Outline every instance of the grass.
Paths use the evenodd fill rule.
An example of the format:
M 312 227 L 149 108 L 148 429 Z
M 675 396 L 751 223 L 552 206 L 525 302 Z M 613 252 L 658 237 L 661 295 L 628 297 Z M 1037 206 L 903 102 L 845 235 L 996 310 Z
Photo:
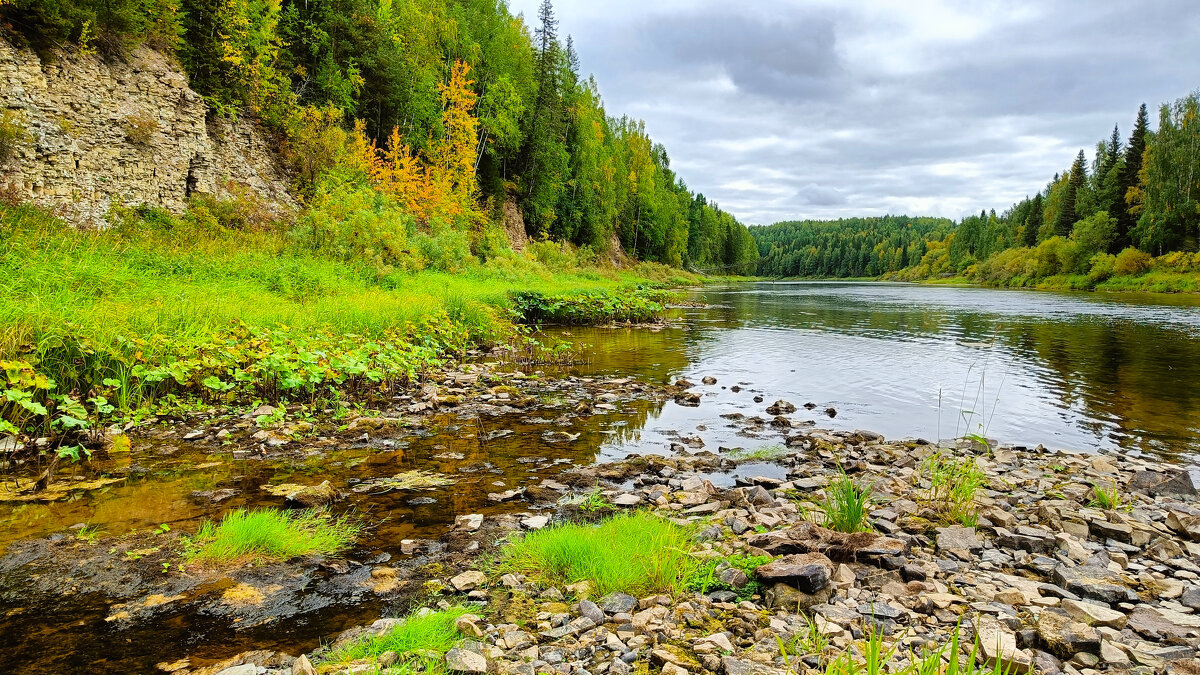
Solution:
M 769 562 L 771 558 L 767 556 L 753 556 L 735 555 L 725 559 L 715 558 L 702 561 L 692 570 L 685 582 L 686 589 L 705 594 L 715 591 L 728 590 L 736 592 L 739 598 L 746 601 L 761 590 L 761 584 L 755 579 L 754 574 L 758 567 Z M 734 589 L 718 579 L 717 568 L 724 563 L 731 567 L 742 570 L 751 580 L 742 589 Z
M 456 627 L 456 619 L 473 611 L 468 607 L 456 606 L 439 611 L 411 614 L 386 634 L 367 637 L 333 651 L 323 661 L 330 663 L 341 663 L 361 659 L 375 658 L 390 650 L 400 656 L 401 662 L 390 671 L 403 673 L 422 672 L 431 675 L 439 675 L 447 673 L 443 656 L 465 637 Z
M 858 647 L 859 656 L 849 649 L 827 662 L 823 675 L 881 675 L 886 672 L 895 675 L 1012 675 L 1014 668 L 1005 668 L 999 660 L 989 666 L 982 663 L 979 650 L 979 644 L 976 640 L 970 650 L 965 652 L 960 641 L 960 630 L 957 626 L 952 633 L 949 641 L 937 647 L 924 650 L 919 654 L 911 654 L 908 663 L 901 668 L 892 663 L 897 654 L 895 647 L 885 648 L 880 633 L 871 630 Z M 787 645 L 781 644 L 781 654 L 799 655 L 795 651 L 787 651 Z M 815 627 L 810 623 L 810 631 L 815 631 Z
M 868 531 L 872 529 L 867 515 L 871 501 L 871 486 L 860 486 L 839 468 L 839 476 L 833 479 L 825 490 L 825 498 L 819 505 L 825 517 L 825 527 L 839 532 L 850 533 Z
M 925 460 L 922 465 L 922 469 L 932 484 L 926 497 L 926 503 L 945 521 L 956 522 L 969 527 L 975 526 L 979 520 L 974 496 L 985 480 L 985 475 L 978 467 L 973 457 L 964 457 L 957 459 L 950 457 L 939 451 Z
M 242 560 L 283 560 L 316 553 L 331 554 L 348 549 L 361 531 L 361 526 L 345 517 L 333 518 L 320 510 L 285 512 L 273 509 L 248 510 L 239 509 L 225 515 L 220 523 L 206 522 L 192 540 L 185 556 L 188 562 L 225 563 Z
M 1111 489 L 1106 489 L 1093 482 L 1093 498 L 1088 505 L 1105 510 L 1114 510 L 1123 508 L 1126 504 L 1114 480 Z
M 566 524 L 530 533 L 506 545 L 501 554 L 498 571 L 524 574 L 541 583 L 555 586 L 588 581 L 599 596 L 618 591 L 640 596 L 656 593 L 678 593 L 684 590 L 686 582 L 697 564 L 690 554 L 694 546 L 691 529 L 645 512 L 618 515 L 594 525 Z
M 788 455 L 788 449 L 781 445 L 768 445 L 760 447 L 748 449 L 744 448 L 734 448 L 729 451 L 728 458 L 737 461 L 749 460 L 766 461 L 775 460 Z

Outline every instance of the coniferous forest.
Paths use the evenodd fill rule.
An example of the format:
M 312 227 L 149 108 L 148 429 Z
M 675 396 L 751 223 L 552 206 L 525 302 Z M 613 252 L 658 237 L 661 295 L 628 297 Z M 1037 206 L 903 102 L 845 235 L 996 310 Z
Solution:
M 470 232 L 474 251 L 485 256 L 508 198 L 517 201 L 529 236 L 607 252 L 615 239 L 636 259 L 724 272 L 752 273 L 757 251 L 745 228 L 729 214 L 690 189 L 672 169 L 667 149 L 650 138 L 643 122 L 607 111 L 597 82 L 585 75 L 570 35 L 561 34 L 550 0 L 543 2 L 531 26 L 510 12 L 504 0 L 78 0 L 8 0 L 0 3 L 0 21 L 9 37 L 47 55 L 64 44 L 117 59 L 143 44 L 176 58 L 217 116 L 251 115 L 277 136 L 302 192 L 314 208 L 343 201 L 366 184 L 394 200 L 402 215 L 414 217 L 418 229 Z
M 1155 125 L 1145 104 L 1140 107 L 1127 137 L 1118 126 L 1089 153 L 1080 150 L 1073 162 L 1038 191 L 1000 213 L 988 208 L 955 224 L 948 220 L 897 216 L 820 221 L 785 222 L 751 229 L 760 251 L 759 273 L 768 276 L 835 277 L 887 276 L 905 280 L 959 278 L 994 285 L 1037 285 L 1087 288 L 1106 283 L 1112 288 L 1127 284 L 1130 277 L 1149 274 L 1149 290 L 1195 290 L 1192 275 L 1200 269 L 1200 121 L 1198 110 L 1199 95 L 1195 93 L 1160 107 Z

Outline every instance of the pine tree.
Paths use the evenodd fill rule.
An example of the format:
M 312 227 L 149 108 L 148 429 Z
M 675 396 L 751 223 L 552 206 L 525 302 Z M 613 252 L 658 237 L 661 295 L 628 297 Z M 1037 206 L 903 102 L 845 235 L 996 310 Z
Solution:
M 1086 157 L 1084 152 L 1081 148 L 1072 167 L 1060 207 L 1055 222 L 1055 234 L 1064 237 L 1068 237 L 1077 219 L 1076 208 L 1077 197 L 1086 184 Z
M 1129 191 L 1137 187 L 1139 183 L 1148 130 L 1148 111 L 1144 102 L 1139 109 L 1134 128 L 1125 149 L 1124 162 L 1118 179 L 1118 196 L 1123 205 L 1117 218 L 1117 236 L 1113 248 L 1123 248 L 1131 244 L 1130 233 L 1137 223 L 1137 216 L 1129 211 L 1127 202 Z

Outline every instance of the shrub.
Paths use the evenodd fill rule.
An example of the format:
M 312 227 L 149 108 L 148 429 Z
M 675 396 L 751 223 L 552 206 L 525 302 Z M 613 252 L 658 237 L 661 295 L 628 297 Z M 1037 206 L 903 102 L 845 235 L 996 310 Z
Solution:
M 531 241 L 528 245 L 528 249 L 538 262 L 553 270 L 561 270 L 576 267 L 576 256 L 569 244 L 546 240 L 544 241 Z
M 510 293 L 512 305 L 520 321 L 529 324 L 598 325 L 616 323 L 641 323 L 659 319 L 667 309 L 665 304 L 671 297 L 670 292 L 654 289 L 631 289 L 631 290 L 612 292 L 605 290 L 578 291 L 549 295 L 534 291 L 526 291 Z
M 4 111 L 0 116 L 0 164 L 4 164 L 14 156 L 20 144 L 26 140 L 28 136 L 26 129 L 19 116 L 14 111 Z
M 1109 247 L 1116 238 L 1116 221 L 1104 211 L 1100 211 L 1076 223 L 1071 236 L 1077 246 L 1076 264 L 1081 268 L 1089 264 L 1093 256 L 1107 251 Z M 1075 271 L 1083 272 L 1085 269 L 1076 269 Z
M 868 531 L 872 529 L 867 514 L 871 501 L 870 494 L 871 486 L 860 487 L 839 468 L 840 475 L 832 481 L 825 490 L 825 499 L 820 505 L 825 517 L 825 526 L 836 531 L 847 533 Z
M 157 120 L 153 117 L 144 113 L 135 113 L 125 117 L 122 124 L 127 140 L 134 145 L 145 146 L 149 144 L 159 127 Z
M 1040 243 L 1034 250 L 1036 276 L 1041 278 L 1069 273 L 1074 269 L 1076 254 L 1075 243 L 1060 236 L 1054 236 Z
M 694 546 L 691 530 L 649 513 L 621 514 L 596 525 L 567 524 L 530 533 L 506 545 L 501 554 L 500 570 L 525 574 L 543 583 L 557 585 L 588 581 L 598 595 L 620 591 L 640 596 L 656 593 L 681 592 L 696 565 L 690 554 Z
M 346 518 L 332 518 L 317 509 L 288 513 L 272 509 L 252 510 L 239 509 L 226 515 L 220 523 L 206 522 L 191 543 L 191 547 L 186 556 L 189 561 L 226 562 L 241 560 L 285 560 L 298 556 L 316 553 L 331 554 L 345 550 L 351 545 L 361 530 L 360 526 Z
M 1094 283 L 1101 282 L 1113 276 L 1117 257 L 1107 253 L 1098 253 L 1091 258 L 1088 274 L 1089 279 Z
M 302 187 L 307 190 L 314 185 L 321 173 L 337 164 L 343 156 L 348 135 L 341 125 L 343 114 L 340 109 L 330 106 L 325 107 L 303 106 L 293 111 L 285 121 L 286 142 L 283 154 L 299 179 Z
M 1120 252 L 1116 257 L 1113 273 L 1120 276 L 1131 276 L 1145 273 L 1150 269 L 1152 260 L 1150 255 L 1133 247 L 1128 247 Z

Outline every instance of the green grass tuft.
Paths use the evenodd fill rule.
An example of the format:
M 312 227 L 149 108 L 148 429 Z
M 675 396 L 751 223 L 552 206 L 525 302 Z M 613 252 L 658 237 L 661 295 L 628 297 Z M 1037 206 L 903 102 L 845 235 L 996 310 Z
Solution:
M 281 560 L 314 553 L 331 554 L 348 549 L 361 531 L 361 526 L 345 517 L 333 518 L 319 510 L 285 512 L 272 509 L 251 510 L 239 509 L 225 515 L 220 524 L 210 521 L 201 526 L 185 557 L 190 562 L 227 562 L 246 559 Z
M 1111 489 L 1106 489 L 1097 484 L 1093 483 L 1093 498 L 1089 505 L 1098 508 L 1105 510 L 1111 510 L 1120 509 L 1126 506 L 1124 500 L 1114 480 Z
M 867 516 L 871 499 L 871 486 L 861 487 L 839 469 L 840 475 L 831 481 L 825 492 L 826 496 L 820 506 L 825 516 L 825 526 L 836 531 L 848 533 L 867 531 L 872 529 Z
M 975 502 L 975 494 L 985 479 L 985 475 L 978 467 L 973 457 L 954 458 L 938 452 L 926 459 L 921 467 L 932 483 L 927 496 L 927 503 L 943 520 L 973 527 L 978 521 L 977 506 Z
M 469 607 L 455 606 L 441 611 L 412 614 L 384 635 L 366 637 L 331 652 L 324 661 L 328 663 L 342 663 L 359 659 L 376 658 L 388 650 L 400 655 L 401 662 L 388 672 L 421 672 L 430 675 L 439 675 L 447 672 L 443 656 L 465 637 L 456 627 L 456 619 L 473 611 Z
M 589 581 L 595 593 L 601 595 L 618 591 L 636 595 L 681 592 L 696 563 L 690 554 L 694 547 L 691 529 L 645 512 L 621 514 L 595 525 L 567 524 L 530 533 L 504 547 L 498 567 L 499 571 L 519 573 L 546 584 L 558 585 Z

